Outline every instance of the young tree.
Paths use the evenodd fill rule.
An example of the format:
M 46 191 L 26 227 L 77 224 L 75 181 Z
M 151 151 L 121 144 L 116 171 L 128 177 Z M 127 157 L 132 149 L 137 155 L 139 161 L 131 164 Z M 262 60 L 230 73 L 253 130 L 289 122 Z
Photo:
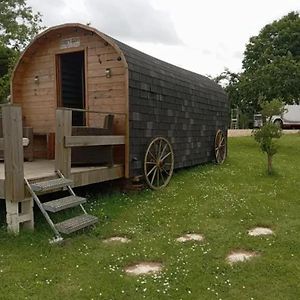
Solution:
M 261 103 L 262 110 L 261 112 L 263 116 L 264 122 L 262 127 L 254 131 L 254 136 L 255 140 L 259 143 L 261 150 L 267 154 L 267 166 L 268 174 L 271 174 L 273 170 L 272 161 L 273 161 L 273 157 L 277 152 L 277 145 L 273 139 L 277 139 L 281 137 L 282 131 L 280 127 L 272 122 L 272 117 L 276 115 L 281 115 L 284 111 L 284 105 L 281 99 L 275 99 L 269 102 L 265 102 Z

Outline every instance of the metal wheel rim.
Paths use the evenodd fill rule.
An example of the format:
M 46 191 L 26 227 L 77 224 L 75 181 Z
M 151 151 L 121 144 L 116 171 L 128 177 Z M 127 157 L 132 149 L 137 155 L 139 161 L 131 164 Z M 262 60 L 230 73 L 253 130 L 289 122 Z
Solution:
M 215 153 L 216 164 L 221 164 L 225 161 L 227 148 L 226 145 L 226 141 L 225 136 L 222 130 L 218 130 L 215 137 L 215 148 L 214 146 Z
M 156 190 L 164 188 L 169 182 L 172 176 L 174 167 L 174 155 L 172 147 L 168 140 L 162 137 L 157 137 L 151 141 L 147 149 L 144 160 L 144 173 L 146 181 L 150 188 Z

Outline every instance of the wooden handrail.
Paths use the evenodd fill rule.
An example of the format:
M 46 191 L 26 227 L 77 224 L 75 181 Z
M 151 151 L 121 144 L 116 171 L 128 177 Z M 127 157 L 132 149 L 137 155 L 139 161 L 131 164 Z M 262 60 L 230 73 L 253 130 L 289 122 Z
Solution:
M 114 145 L 124 145 L 125 143 L 125 136 L 116 136 L 112 135 L 110 136 L 65 136 L 65 147 L 72 147 L 91 146 L 95 146 Z
M 57 109 L 62 110 L 71 111 L 87 113 L 95 113 L 107 115 L 111 114 L 114 115 L 122 115 L 126 117 L 126 113 L 112 112 L 107 112 L 92 110 L 79 109 L 75 108 L 60 107 Z

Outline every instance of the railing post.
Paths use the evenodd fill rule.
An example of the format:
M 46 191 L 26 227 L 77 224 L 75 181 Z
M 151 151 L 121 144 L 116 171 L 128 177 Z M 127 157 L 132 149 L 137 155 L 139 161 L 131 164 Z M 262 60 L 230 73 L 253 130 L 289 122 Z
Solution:
M 65 148 L 65 136 L 72 136 L 72 111 L 68 110 L 61 109 L 57 109 L 56 114 L 56 132 L 55 139 L 56 137 L 55 146 L 55 170 L 60 170 L 66 178 L 70 178 L 71 172 L 71 148 Z
M 24 178 L 24 167 L 23 163 L 24 159 L 23 150 L 23 140 L 22 117 L 21 107 L 7 105 L 2 107 L 3 136 L 4 140 L 4 154 L 5 176 L 5 195 L 8 230 L 15 233 L 18 233 L 22 222 L 28 228 L 33 228 L 33 219 L 32 198 L 25 199 Z

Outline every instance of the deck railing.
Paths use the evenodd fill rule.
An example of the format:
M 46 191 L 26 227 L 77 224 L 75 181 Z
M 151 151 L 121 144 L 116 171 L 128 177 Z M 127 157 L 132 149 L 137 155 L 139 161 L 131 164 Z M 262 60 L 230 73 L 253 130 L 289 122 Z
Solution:
M 76 147 L 102 146 L 125 145 L 125 135 L 114 135 L 76 136 L 72 136 L 72 111 L 80 111 L 84 113 L 112 114 L 106 112 L 92 111 L 77 109 L 59 108 L 56 112 L 56 130 L 55 153 L 55 169 L 59 170 L 63 173 L 66 178 L 70 177 L 71 173 L 71 148 Z M 126 119 L 126 114 L 118 114 L 123 115 Z M 124 161 L 126 160 L 124 157 Z

